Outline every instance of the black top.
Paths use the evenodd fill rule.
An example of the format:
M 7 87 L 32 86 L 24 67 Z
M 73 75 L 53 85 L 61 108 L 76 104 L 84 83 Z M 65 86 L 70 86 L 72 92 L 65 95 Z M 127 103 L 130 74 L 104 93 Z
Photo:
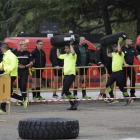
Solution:
M 97 45 L 96 54 L 97 64 L 98 66 L 102 64 L 106 67 L 111 66 L 112 62 L 112 58 L 108 57 L 106 51 L 106 47 L 102 47 L 100 44 L 98 47 Z M 112 53 L 113 51 L 112 47 L 109 48 L 109 53 Z
M 39 51 L 36 46 L 36 49 L 35 49 L 31 52 L 33 60 L 33 67 L 37 68 L 41 68 L 45 67 L 46 63 L 46 56 L 44 51 L 42 50 Z
M 139 55 L 139 54 L 135 48 L 133 47 L 131 47 L 127 48 L 126 46 L 122 46 L 122 48 L 121 48 L 125 55 L 124 58 L 127 64 L 132 65 L 133 65 L 134 61 L 134 55 L 135 57 Z
M 33 61 L 32 57 L 29 51 L 22 51 L 24 52 L 18 51 L 16 54 L 17 57 L 19 61 L 18 63 L 24 65 L 24 66 L 27 65 L 32 61 Z M 29 72 L 28 68 L 26 68 L 22 69 L 18 68 L 18 75 L 21 76 L 19 75 L 24 75 L 29 74 Z
M 50 55 L 49 58 L 51 62 L 53 67 L 56 66 L 64 67 L 63 66 L 64 64 L 64 60 L 57 58 L 57 48 L 53 46 L 50 51 Z M 60 52 L 61 54 L 63 53 L 61 52 Z
M 77 66 L 81 66 L 81 56 L 79 48 L 79 44 L 78 44 L 74 46 L 75 53 L 77 54 L 77 60 L 76 64 Z M 88 46 L 85 42 L 84 48 L 85 46 L 86 54 L 86 66 L 90 65 L 88 64 L 91 63 L 90 57 L 89 54 Z

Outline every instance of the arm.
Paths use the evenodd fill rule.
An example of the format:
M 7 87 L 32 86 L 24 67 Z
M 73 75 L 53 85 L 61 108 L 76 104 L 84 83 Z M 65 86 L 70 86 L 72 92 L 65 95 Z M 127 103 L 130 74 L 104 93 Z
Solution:
M 136 57 L 140 62 L 140 55 L 137 55 Z
M 57 48 L 57 58 L 59 58 L 60 54 L 59 48 Z
M 126 67 L 129 67 L 129 64 L 126 63 L 124 58 L 123 62 Z
M 112 58 L 112 54 L 110 53 L 108 53 L 108 46 L 107 48 L 107 52 L 106 50 L 107 56 Z
M 97 65 L 103 67 L 105 66 L 102 64 L 101 57 L 101 47 L 99 45 L 96 50 L 96 53 Z
M 73 56 L 74 54 L 75 56 L 75 51 L 73 47 L 72 46 L 71 44 L 70 46 L 70 50 Z
M 118 41 L 118 52 L 120 56 L 122 54 L 121 45 L 120 45 L 123 40 L 123 38 L 121 36 Z

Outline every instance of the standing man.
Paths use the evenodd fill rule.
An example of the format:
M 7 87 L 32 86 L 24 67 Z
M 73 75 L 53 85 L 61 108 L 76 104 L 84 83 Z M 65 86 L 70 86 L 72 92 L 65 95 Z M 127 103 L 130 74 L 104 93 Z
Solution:
M 116 81 L 116 82 L 119 87 L 119 88 L 122 92 L 124 97 L 129 97 L 128 93 L 126 89 L 124 89 L 123 81 L 124 75 L 122 65 L 123 67 L 123 61 L 125 64 L 124 58 L 124 54 L 121 49 L 120 43 L 122 42 L 123 38 L 120 37 L 118 41 L 118 45 L 117 43 L 115 44 L 114 45 L 114 52 L 112 53 L 108 53 L 108 47 L 107 50 L 107 56 L 112 58 L 112 73 L 110 77 L 107 82 L 106 86 L 108 93 L 113 94 L 113 92 L 110 86 Z M 125 104 L 126 106 L 131 104 L 134 101 L 131 99 L 132 98 L 128 99 L 126 104 Z M 111 100 L 109 103 L 111 104 L 117 102 L 116 100 L 112 99 Z
M 0 64 L 0 71 L 4 71 L 5 75 L 6 73 L 10 73 L 11 77 L 11 97 L 22 101 L 26 101 L 24 102 L 23 103 L 23 108 L 25 109 L 27 106 L 27 99 L 28 101 L 27 97 L 26 99 L 21 96 L 20 96 L 15 93 L 13 93 L 13 82 L 16 80 L 18 68 L 18 60 L 16 56 L 9 50 L 9 45 L 7 43 L 3 43 L 2 47 L 1 45 L 1 50 L 4 55 L 3 57 L 3 61 Z M 0 115 L 1 114 L 5 114 L 6 112 L 6 103 L 1 103 Z
M 33 60 L 33 67 L 31 68 L 45 68 L 46 62 L 46 57 L 45 53 L 42 48 L 43 48 L 43 41 L 41 40 L 37 40 L 36 45 L 36 49 L 35 49 L 31 52 Z M 32 86 L 32 90 L 40 90 L 41 89 L 40 84 L 40 77 L 42 80 L 42 74 L 43 70 L 41 70 L 41 78 L 40 75 L 40 70 L 35 70 L 37 71 L 33 71 L 32 74 L 33 83 Z M 35 92 L 34 91 L 32 92 L 33 94 L 33 99 L 36 100 L 45 100 L 45 98 L 41 97 L 40 92 L 41 91 Z M 36 72 L 36 76 L 35 74 Z
M 65 50 L 66 54 L 61 54 L 60 56 L 60 52 L 58 47 L 57 50 L 57 56 L 59 59 L 63 59 L 64 61 L 64 76 L 63 89 L 63 93 L 66 95 L 67 99 L 75 99 L 75 98 L 71 93 L 70 91 L 69 93 L 69 88 L 70 88 L 75 78 L 76 70 L 75 66 L 76 62 L 77 56 L 72 46 L 73 42 L 71 39 L 70 44 L 71 45 L 65 45 Z M 70 101 L 71 107 L 66 110 L 76 110 L 80 102 L 78 101 Z
M 75 53 L 77 54 L 77 59 L 76 66 L 89 66 L 87 65 L 92 66 L 91 62 L 90 64 L 90 58 L 88 49 L 88 45 L 85 43 L 85 39 L 84 37 L 80 37 L 80 39 L 79 44 L 74 46 Z M 83 89 L 84 87 L 84 83 L 86 80 L 87 72 L 88 68 L 85 69 L 85 74 L 84 72 L 84 68 L 80 68 L 79 71 L 81 78 L 81 84 Z M 76 74 L 74 85 L 74 89 L 77 89 L 78 83 L 78 69 L 75 70 L 77 71 Z M 86 90 L 82 90 L 82 93 L 83 99 L 89 99 L 92 97 L 88 97 L 86 94 Z M 77 90 L 74 90 L 73 93 L 76 99 L 77 97 L 78 99 L 77 94 Z M 85 77 L 85 81 L 84 79 Z
M 99 45 L 96 50 L 96 53 L 97 65 L 101 67 L 101 87 L 105 87 L 106 85 L 106 72 L 105 67 L 106 67 L 108 74 L 111 75 L 112 73 L 112 60 L 111 58 L 107 56 L 106 49 L 106 47 Z M 99 98 L 106 98 L 105 89 L 101 89 L 100 91 Z M 112 53 L 113 51 L 112 47 L 109 47 L 109 53 Z M 109 96 L 112 98 L 115 96 L 111 95 Z M 98 68 L 98 69 L 100 73 L 100 68 Z M 113 89 L 113 86 L 110 87 Z
M 127 65 L 124 66 L 127 66 L 123 68 L 124 76 L 124 85 L 126 88 L 126 80 L 127 76 L 126 78 L 126 73 L 130 80 L 130 87 L 131 85 L 131 81 L 132 83 L 132 87 L 135 87 L 135 71 L 133 66 L 133 68 L 129 67 L 129 65 L 133 65 L 134 63 L 134 55 L 140 62 L 140 56 L 136 49 L 132 46 L 132 40 L 131 38 L 127 38 L 126 40 L 126 44 L 122 47 L 122 51 L 124 52 L 125 56 L 124 58 Z M 131 89 L 130 92 L 131 93 L 130 96 L 132 97 L 136 97 L 135 94 L 135 89 Z M 131 77 L 131 70 L 132 72 L 132 80 Z
M 62 67 L 63 67 L 64 63 L 65 62 L 61 59 L 57 58 L 57 48 L 53 46 L 50 51 L 50 57 L 49 58 L 52 64 L 52 67 L 55 67 L 57 69 L 53 69 L 54 73 L 54 76 L 53 89 L 57 89 L 57 82 L 58 80 L 62 81 L 62 69 L 59 68 Z M 59 97 L 56 93 L 56 91 L 53 91 L 53 99 L 58 99 Z M 61 96 L 63 97 L 63 93 Z M 57 74 L 58 72 L 58 76 Z
M 18 65 L 18 71 L 19 85 L 22 95 L 24 99 L 27 97 L 26 86 L 28 78 L 29 72 L 28 68 L 29 70 L 29 66 L 30 68 L 33 64 L 33 60 L 31 55 L 29 51 L 25 50 L 27 49 L 27 43 L 25 41 L 21 41 L 20 44 L 20 49 L 16 54 L 17 57 L 19 61 L 17 62 L 19 62 Z

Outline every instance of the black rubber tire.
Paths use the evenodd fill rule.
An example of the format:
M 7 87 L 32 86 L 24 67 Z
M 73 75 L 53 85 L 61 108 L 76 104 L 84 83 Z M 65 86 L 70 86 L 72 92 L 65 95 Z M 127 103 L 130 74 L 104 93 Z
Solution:
M 100 39 L 100 42 L 103 47 L 105 47 L 114 43 L 117 43 L 120 36 L 121 37 L 122 37 L 124 41 L 127 37 L 126 34 L 123 30 L 122 32 L 115 33 L 110 35 L 105 36 Z
M 62 47 L 65 46 L 65 45 L 70 43 L 70 39 L 72 35 L 74 35 L 75 39 L 74 43 L 72 44 L 75 45 L 79 43 L 79 35 L 75 34 L 63 34 L 64 35 L 59 35 L 51 37 L 50 41 L 52 46 L 58 47 Z
M 73 139 L 77 137 L 78 137 L 79 133 L 79 124 L 78 120 L 66 118 L 30 118 L 26 119 L 19 121 L 18 129 L 19 137 L 21 137 L 23 139 Z

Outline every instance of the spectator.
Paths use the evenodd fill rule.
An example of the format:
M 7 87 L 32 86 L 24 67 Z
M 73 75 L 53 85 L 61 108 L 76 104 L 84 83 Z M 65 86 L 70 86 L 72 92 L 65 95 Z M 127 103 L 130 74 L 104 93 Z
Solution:
M 104 46 L 99 45 L 97 48 L 96 53 L 97 65 L 101 67 L 101 86 L 102 88 L 106 86 L 106 72 L 105 67 L 106 67 L 108 74 L 111 75 L 112 73 L 112 59 L 108 57 L 106 51 L 106 47 Z M 105 89 L 101 89 L 100 91 L 99 98 L 106 98 Z M 109 47 L 109 53 L 112 53 L 113 52 L 113 48 L 111 47 Z M 112 98 L 115 96 L 111 95 L 109 96 Z M 100 68 L 98 68 L 98 69 L 100 73 Z M 113 85 L 111 87 L 113 90 Z
M 31 55 L 29 51 L 25 50 L 27 49 L 27 43 L 25 41 L 21 41 L 20 44 L 20 49 L 16 54 L 17 57 L 19 61 L 17 62 L 19 62 L 18 65 L 18 71 L 19 85 L 22 95 L 24 98 L 25 99 L 27 97 L 26 86 L 28 78 L 29 72 L 28 68 L 29 70 L 29 66 L 30 68 L 33 64 L 33 60 Z
M 36 48 L 31 52 L 33 60 L 33 67 L 31 68 L 45 68 L 46 62 L 46 56 L 44 51 L 43 50 L 43 41 L 41 40 L 37 40 L 36 44 Z M 45 98 L 41 97 L 40 92 L 41 91 L 35 92 L 34 91 L 36 87 L 36 90 L 40 90 L 41 89 L 40 84 L 40 77 L 42 80 L 42 74 L 43 70 L 42 69 L 40 74 L 40 70 L 37 70 L 32 72 L 32 76 L 33 82 L 32 87 L 33 93 L 32 91 L 33 95 L 33 99 L 36 100 L 45 100 Z M 41 73 L 41 78 L 40 76 Z M 36 76 L 35 74 L 36 72 Z
M 85 42 L 85 38 L 84 37 L 80 37 L 80 39 L 79 44 L 74 46 L 75 53 L 77 54 L 77 59 L 76 66 L 92 66 L 90 62 L 89 52 L 88 50 L 88 46 Z M 84 72 L 84 68 L 80 68 L 79 71 L 79 73 L 81 77 L 81 84 L 83 89 L 84 87 L 84 83 L 86 80 L 87 72 L 88 68 L 85 69 L 85 74 Z M 77 89 L 78 83 L 78 69 L 75 70 L 77 71 L 76 74 L 74 85 L 74 89 Z M 92 97 L 88 97 L 86 94 L 86 90 L 82 90 L 82 98 L 85 99 L 89 99 Z M 74 90 L 73 93 L 76 99 L 77 97 L 78 99 L 77 94 L 77 90 Z M 85 81 L 84 79 L 85 77 Z
M 24 102 L 23 103 L 23 108 L 25 109 L 27 106 L 27 99 L 28 101 L 27 97 L 26 99 L 21 96 L 20 96 L 15 93 L 13 93 L 13 82 L 16 80 L 18 68 L 18 60 L 16 56 L 9 50 L 9 45 L 7 43 L 3 43 L 2 47 L 1 45 L 1 50 L 4 55 L 3 60 L 0 64 L 0 71 L 4 71 L 5 75 L 6 73 L 10 73 L 11 77 L 11 97 L 22 101 L 26 101 Z M 0 115 L 1 114 L 6 114 L 6 103 L 1 103 Z
M 57 58 L 57 48 L 53 46 L 50 51 L 50 57 L 49 58 L 52 64 L 52 67 L 55 67 L 57 69 L 53 69 L 54 73 L 54 76 L 53 89 L 57 89 L 57 82 L 58 80 L 62 81 L 62 69 L 59 68 L 62 67 L 63 67 L 64 63 L 65 62 L 61 59 Z M 58 99 L 59 97 L 56 93 L 56 91 L 53 91 L 53 99 Z M 63 93 L 61 93 L 62 99 L 65 99 L 65 97 Z M 58 71 L 58 76 L 57 74 Z
M 124 76 L 124 85 L 126 88 L 126 78 L 129 77 L 130 81 L 130 87 L 131 85 L 131 81 L 132 83 L 132 87 L 135 87 L 135 71 L 133 66 L 133 68 L 129 67 L 129 65 L 133 65 L 134 63 L 134 55 L 140 62 L 140 56 L 136 49 L 132 46 L 132 40 L 131 38 L 127 38 L 126 40 L 126 44 L 122 47 L 122 51 L 123 51 L 125 55 L 124 57 L 126 64 L 125 66 L 127 66 L 123 68 Z M 129 96 L 133 97 L 137 97 L 135 95 L 135 89 L 131 89 L 130 91 L 131 95 Z M 131 70 L 132 72 L 132 80 L 131 77 Z M 126 72 L 127 74 L 127 75 L 126 77 Z

